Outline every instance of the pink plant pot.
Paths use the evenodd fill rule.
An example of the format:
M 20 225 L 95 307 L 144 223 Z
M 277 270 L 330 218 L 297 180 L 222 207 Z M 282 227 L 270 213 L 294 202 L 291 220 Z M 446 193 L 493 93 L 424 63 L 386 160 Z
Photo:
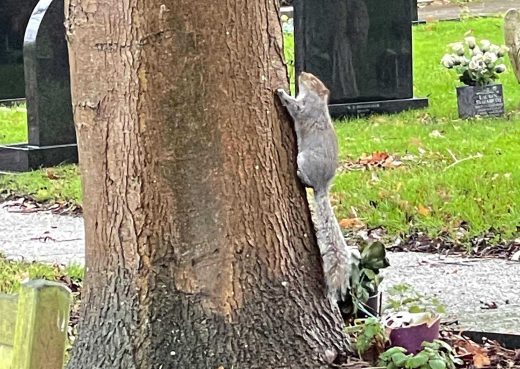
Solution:
M 391 346 L 399 346 L 405 348 L 408 353 L 414 354 L 424 349 L 421 345 L 424 341 L 431 342 L 439 338 L 440 324 L 440 317 L 437 317 L 433 320 L 415 325 L 406 326 L 406 327 L 389 328 L 390 332 L 389 337 Z

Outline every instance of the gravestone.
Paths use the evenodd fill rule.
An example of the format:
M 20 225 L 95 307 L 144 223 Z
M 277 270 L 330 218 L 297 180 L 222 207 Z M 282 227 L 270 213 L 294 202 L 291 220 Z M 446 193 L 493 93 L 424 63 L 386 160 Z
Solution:
M 409 109 L 426 107 L 429 100 L 422 98 L 413 98 L 412 59 L 412 44 L 411 37 L 412 17 L 410 0 L 298 0 L 294 2 L 295 22 L 295 35 L 296 73 L 306 71 L 316 75 L 328 86 L 331 92 L 329 109 L 332 116 L 358 116 L 378 112 L 386 112 L 391 113 Z
M 518 82 L 520 83 L 520 12 L 516 9 L 509 9 L 504 18 L 504 33 L 506 45 L 510 48 L 509 51 L 509 55 L 512 67 Z
M 0 101 L 24 98 L 25 94 L 24 79 L 23 52 L 23 43 L 25 30 L 33 9 L 39 0 L 2 0 L 0 4 Z
M 0 148 L 0 170 L 22 171 L 65 163 L 77 162 L 77 153 L 76 140 L 71 101 L 68 53 L 65 36 L 64 19 L 64 0 L 40 0 L 33 11 L 27 26 L 24 41 L 24 66 L 29 138 L 28 144 L 7 145 Z

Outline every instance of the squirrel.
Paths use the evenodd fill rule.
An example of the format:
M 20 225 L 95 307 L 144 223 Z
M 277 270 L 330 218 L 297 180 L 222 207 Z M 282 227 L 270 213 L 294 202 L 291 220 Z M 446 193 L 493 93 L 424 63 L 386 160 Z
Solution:
M 352 257 L 335 216 L 329 198 L 329 189 L 338 165 L 338 146 L 336 134 L 331 119 L 328 108 L 328 98 L 330 93 L 327 87 L 313 74 L 302 72 L 298 79 L 299 92 L 296 98 L 292 97 L 282 89 L 276 89 L 277 95 L 293 119 L 296 134 L 298 151 L 297 158 L 297 174 L 303 184 L 313 189 L 315 204 L 315 222 L 316 236 L 322 259 L 328 297 L 335 302 L 340 302 L 346 299 L 350 286 L 350 278 Z

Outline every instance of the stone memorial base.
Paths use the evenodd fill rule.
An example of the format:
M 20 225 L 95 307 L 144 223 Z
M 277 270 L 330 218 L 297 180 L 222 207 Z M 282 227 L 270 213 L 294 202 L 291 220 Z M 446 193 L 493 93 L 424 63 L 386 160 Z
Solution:
M 0 106 L 5 106 L 9 107 L 18 104 L 22 104 L 26 103 L 26 99 L 24 98 L 15 98 L 11 99 L 0 99 Z
M 21 172 L 36 169 L 43 167 L 49 167 L 67 163 L 78 163 L 77 145 L 73 144 L 46 146 L 36 146 L 25 144 L 14 144 L 12 145 L 0 145 L 0 171 L 6 171 Z
M 492 84 L 494 85 L 480 86 L 467 86 L 457 87 L 457 96 L 459 117 L 464 119 L 479 116 L 481 117 L 492 116 L 496 117 L 503 116 L 505 111 L 502 84 Z
M 356 117 L 365 116 L 376 113 L 396 113 L 407 110 L 424 108 L 428 107 L 428 98 L 409 98 L 407 99 L 398 99 L 375 101 L 350 103 L 338 104 L 329 104 L 329 110 L 331 117 L 335 118 L 344 117 Z

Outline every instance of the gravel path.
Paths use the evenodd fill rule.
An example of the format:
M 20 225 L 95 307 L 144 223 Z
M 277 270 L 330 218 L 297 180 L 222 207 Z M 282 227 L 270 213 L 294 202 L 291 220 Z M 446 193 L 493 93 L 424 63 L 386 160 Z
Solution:
M 450 319 L 457 319 L 463 328 L 487 331 L 520 333 L 520 263 L 501 260 L 468 259 L 459 257 L 441 258 L 437 255 L 417 253 L 390 253 L 391 266 L 384 273 L 383 291 L 393 284 L 406 282 L 412 285 L 418 290 L 429 295 L 436 295 L 446 304 Z M 57 263 L 84 263 L 84 230 L 82 217 L 59 216 L 43 212 L 24 214 L 0 206 L 0 252 L 10 258 Z M 482 309 L 484 303 L 496 303 L 497 309 Z

